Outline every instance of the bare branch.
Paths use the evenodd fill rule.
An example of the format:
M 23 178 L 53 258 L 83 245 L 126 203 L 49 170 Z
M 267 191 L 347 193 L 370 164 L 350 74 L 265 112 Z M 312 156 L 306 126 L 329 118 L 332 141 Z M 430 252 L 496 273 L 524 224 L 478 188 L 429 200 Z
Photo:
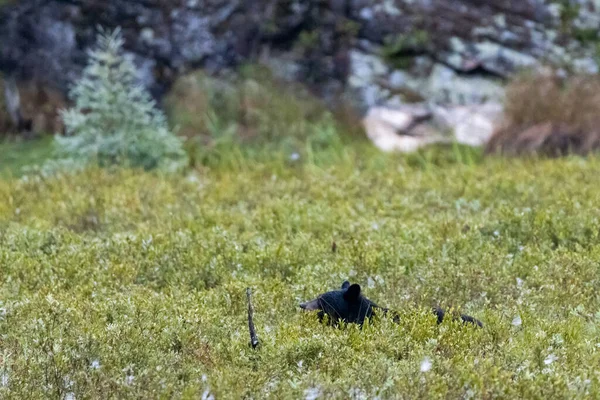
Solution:
M 247 287 L 246 291 L 248 304 L 248 322 L 250 337 L 250 343 L 253 349 L 254 349 L 259 345 L 259 341 L 256 332 L 253 320 L 253 315 L 254 311 L 251 300 L 251 289 Z

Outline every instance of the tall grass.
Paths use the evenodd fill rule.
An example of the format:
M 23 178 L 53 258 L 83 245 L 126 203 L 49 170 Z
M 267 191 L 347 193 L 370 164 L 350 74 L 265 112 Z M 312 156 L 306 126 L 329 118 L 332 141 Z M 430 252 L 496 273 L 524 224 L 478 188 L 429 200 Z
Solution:
M 328 109 L 323 102 L 311 94 L 302 86 L 281 82 L 259 66 L 244 66 L 237 76 L 216 78 L 208 76 L 199 70 L 178 80 L 164 103 L 173 124 L 177 125 L 181 135 L 191 138 L 188 148 L 192 155 L 192 159 L 201 164 L 205 162 L 213 163 L 217 159 L 237 154 L 237 150 L 229 153 L 228 149 L 242 149 L 251 158 L 260 153 L 286 153 L 292 159 L 299 157 L 304 159 L 312 157 L 316 150 L 341 151 L 344 145 L 365 138 L 355 134 L 360 124 L 350 120 L 347 112 Z
M 487 146 L 487 153 L 500 152 L 511 154 L 527 154 L 562 155 L 571 153 L 586 154 L 600 149 L 600 77 L 595 75 L 579 75 L 563 78 L 554 73 L 541 74 L 527 73 L 518 77 L 508 85 L 505 106 L 505 120 L 503 125 L 493 136 Z

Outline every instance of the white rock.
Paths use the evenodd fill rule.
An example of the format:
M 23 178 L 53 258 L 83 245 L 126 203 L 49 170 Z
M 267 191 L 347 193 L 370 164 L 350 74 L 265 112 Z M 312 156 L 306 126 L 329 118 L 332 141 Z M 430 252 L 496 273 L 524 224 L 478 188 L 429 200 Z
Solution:
M 463 144 L 473 146 L 479 146 L 483 145 L 489 140 L 501 118 L 503 109 L 500 104 L 492 103 L 486 103 L 479 105 L 444 107 L 432 105 L 432 109 L 436 122 L 443 127 L 452 131 L 457 142 Z
M 489 140 L 501 119 L 503 109 L 500 103 L 475 104 L 467 106 L 454 106 L 444 107 L 432 104 L 427 107 L 423 104 L 411 105 L 403 105 L 394 108 L 388 107 L 371 107 L 363 120 L 363 125 L 370 140 L 380 149 L 387 152 L 395 151 L 411 152 L 430 143 L 449 141 L 449 137 L 444 137 L 442 133 L 451 132 L 452 138 L 459 143 L 471 146 L 482 146 Z
M 428 111 L 422 107 L 403 107 L 397 109 L 393 109 L 385 107 L 372 107 L 364 118 L 362 122 L 368 137 L 377 147 L 383 151 L 390 152 L 394 151 L 407 152 L 411 152 L 435 141 L 430 135 L 407 136 L 401 134 L 407 132 L 418 120 L 426 116 Z

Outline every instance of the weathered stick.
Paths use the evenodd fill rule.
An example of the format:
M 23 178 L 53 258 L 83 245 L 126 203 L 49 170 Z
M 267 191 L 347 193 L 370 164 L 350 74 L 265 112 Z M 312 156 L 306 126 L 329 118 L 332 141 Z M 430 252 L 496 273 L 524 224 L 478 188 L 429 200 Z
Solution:
M 254 312 L 251 300 L 251 289 L 247 287 L 246 291 L 248 304 L 248 322 L 250 337 L 250 343 L 253 349 L 254 349 L 259 345 L 259 341 L 256 332 L 253 320 L 253 312 Z

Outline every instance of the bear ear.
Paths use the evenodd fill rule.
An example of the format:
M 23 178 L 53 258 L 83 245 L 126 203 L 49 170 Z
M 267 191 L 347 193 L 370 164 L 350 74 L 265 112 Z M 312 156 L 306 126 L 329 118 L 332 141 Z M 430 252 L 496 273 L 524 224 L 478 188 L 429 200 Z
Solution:
M 342 291 L 343 290 L 347 289 L 350 285 L 349 281 L 344 281 L 341 287 Z
M 360 295 L 361 291 L 361 289 L 360 285 L 356 284 L 351 284 L 346 291 L 343 296 L 346 301 L 354 301 L 358 299 Z

